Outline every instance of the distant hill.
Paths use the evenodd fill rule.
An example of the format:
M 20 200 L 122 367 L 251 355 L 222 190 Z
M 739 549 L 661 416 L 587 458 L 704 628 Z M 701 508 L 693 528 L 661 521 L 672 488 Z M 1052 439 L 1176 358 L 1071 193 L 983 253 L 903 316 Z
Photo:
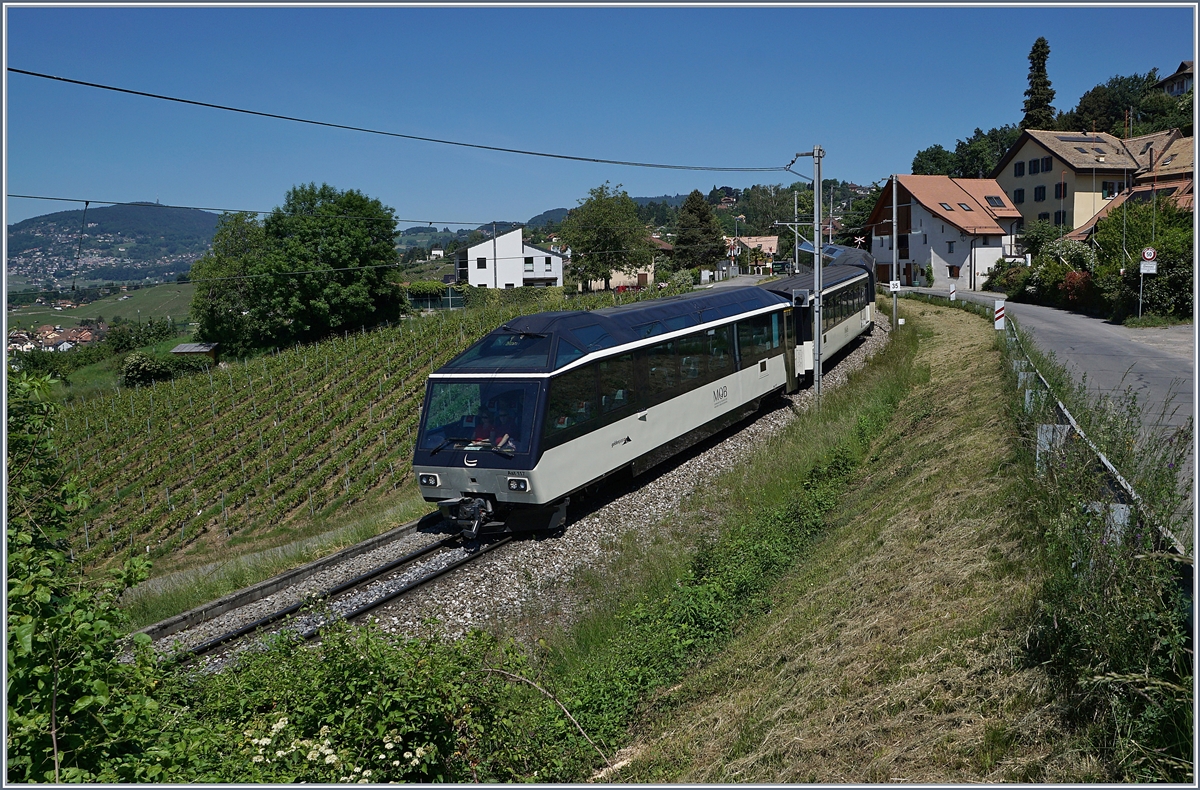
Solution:
M 173 278 L 175 274 L 188 271 L 192 262 L 210 249 L 219 215 L 201 210 L 160 206 L 154 202 L 89 208 L 86 213 L 86 228 L 81 228 L 85 215 L 82 209 L 54 213 L 31 218 L 8 226 L 8 271 L 31 280 L 47 281 L 73 276 L 120 280 Z
M 682 206 L 688 196 L 680 193 L 672 196 L 664 195 L 653 197 L 634 197 L 632 198 L 640 207 L 652 202 L 663 203 L 675 207 Z
M 541 213 L 535 216 L 525 224 L 530 227 L 543 227 L 549 224 L 561 222 L 566 216 L 569 210 L 566 208 L 555 208 Z

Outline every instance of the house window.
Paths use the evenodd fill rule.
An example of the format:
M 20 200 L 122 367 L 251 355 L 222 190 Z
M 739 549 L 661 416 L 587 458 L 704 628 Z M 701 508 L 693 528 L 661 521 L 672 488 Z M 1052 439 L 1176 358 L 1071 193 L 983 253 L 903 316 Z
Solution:
M 1004 203 L 1002 197 L 998 196 L 986 196 L 986 200 L 989 205 L 993 207 L 1004 207 Z
M 1087 154 L 1087 149 L 1081 146 L 1075 146 L 1075 150 L 1082 153 Z
M 1040 159 L 1030 159 L 1028 165 L 1028 171 L 1030 175 L 1038 174 L 1040 171 Z
M 1024 188 L 1014 189 L 1012 197 L 1014 204 L 1022 204 L 1025 200 L 1025 192 Z
M 1055 199 L 1062 199 L 1066 197 L 1067 191 L 1066 183 L 1061 181 L 1055 184 L 1055 190 L 1054 195 Z
M 947 267 L 948 272 L 948 276 L 953 279 L 957 279 L 960 275 L 960 267 L 951 265 Z
M 506 283 L 505 286 L 506 289 L 512 289 L 516 286 L 512 283 Z
M 524 258 L 524 271 L 532 273 L 534 270 L 534 258 L 531 256 Z
M 1035 187 L 1034 192 L 1034 202 L 1040 202 L 1046 200 L 1046 188 L 1044 185 Z
M 955 242 L 951 241 L 947 242 L 948 247 L 947 251 L 949 255 L 954 253 L 954 248 Z
M 487 269 L 487 260 L 485 257 L 477 258 L 477 269 Z
M 954 209 L 947 203 L 942 202 L 938 204 L 945 210 L 948 211 L 953 211 Z
M 990 246 L 990 237 L 986 236 L 981 236 L 981 246 Z
M 1049 212 L 1043 212 L 1038 214 L 1037 219 L 1040 220 L 1049 220 L 1050 216 Z
M 1041 159 L 1041 168 L 1042 172 L 1050 172 L 1053 167 L 1053 158 L 1050 156 L 1046 156 Z
M 1014 177 L 1020 177 L 1024 176 L 1025 172 L 1025 164 L 1022 160 L 1014 163 L 1014 171 L 1013 173 Z
M 547 256 L 544 258 L 545 270 L 547 272 L 551 272 L 553 268 L 552 265 L 551 257 Z
M 968 205 L 961 202 L 957 205 L 965 211 L 973 211 L 973 209 Z
M 1054 212 L 1054 226 L 1060 226 L 1065 224 L 1065 211 L 1060 210 Z
M 1123 190 L 1124 186 L 1123 182 L 1105 181 L 1102 184 L 1102 194 L 1103 198 L 1111 198 Z

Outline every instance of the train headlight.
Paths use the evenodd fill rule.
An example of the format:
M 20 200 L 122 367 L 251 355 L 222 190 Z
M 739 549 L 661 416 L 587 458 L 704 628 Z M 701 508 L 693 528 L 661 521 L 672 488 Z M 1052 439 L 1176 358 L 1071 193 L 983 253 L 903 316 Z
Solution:
M 438 487 L 439 483 L 438 476 L 435 474 L 420 474 L 418 478 L 419 486 Z
M 508 490 L 516 492 L 526 492 L 528 489 L 528 482 L 526 479 L 518 478 L 508 478 Z

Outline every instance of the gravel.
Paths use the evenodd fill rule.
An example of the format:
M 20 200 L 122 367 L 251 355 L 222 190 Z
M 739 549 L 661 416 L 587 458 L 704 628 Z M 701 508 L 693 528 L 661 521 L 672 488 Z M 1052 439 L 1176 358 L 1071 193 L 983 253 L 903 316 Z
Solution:
M 566 529 L 555 536 L 513 541 L 469 564 L 374 610 L 366 617 L 393 635 L 457 638 L 476 628 L 496 628 L 534 639 L 537 632 L 567 625 L 586 610 L 589 601 L 580 600 L 572 585 L 582 573 L 599 565 L 623 536 L 631 533 L 646 542 L 666 526 L 678 503 L 722 473 L 740 464 L 763 442 L 780 431 L 812 404 L 816 394 L 809 388 L 764 407 L 757 417 L 690 451 L 623 486 L 610 486 L 605 498 L 569 514 Z M 286 589 L 164 639 L 155 646 L 162 652 L 194 646 L 254 621 L 445 537 L 439 533 L 414 530 L 379 548 L 322 571 Z M 463 549 L 439 551 L 356 593 L 331 607 L 335 613 L 348 611 L 369 596 L 378 596 L 418 575 L 462 557 Z M 887 344 L 888 318 L 877 312 L 875 329 L 823 376 L 823 389 L 830 390 L 842 386 L 850 375 Z M 293 618 L 287 627 L 300 632 L 319 626 L 329 612 L 314 611 Z M 248 647 L 243 643 L 204 658 L 210 670 L 226 665 L 232 656 Z

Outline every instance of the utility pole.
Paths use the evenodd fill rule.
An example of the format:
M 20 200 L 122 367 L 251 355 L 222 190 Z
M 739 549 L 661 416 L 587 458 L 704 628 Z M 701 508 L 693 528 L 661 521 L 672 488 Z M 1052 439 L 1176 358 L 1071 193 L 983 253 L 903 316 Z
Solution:
M 798 215 L 798 192 L 793 190 L 794 204 L 794 223 L 793 227 L 794 235 L 793 262 L 793 275 L 798 274 L 798 256 L 800 241 L 799 242 L 798 226 L 799 222 Z
M 821 224 L 821 160 L 825 153 L 819 145 L 815 145 L 812 151 L 797 153 L 795 157 L 810 156 L 814 157 L 814 168 L 813 187 L 814 195 L 813 234 L 813 269 L 814 277 L 811 304 L 813 308 L 814 380 L 817 408 L 820 408 L 822 361 L 821 355 L 822 339 L 821 329 L 822 325 L 821 302 L 823 250 L 823 242 Z M 775 225 L 791 226 L 798 240 L 804 238 L 799 235 L 798 203 L 795 203 L 796 222 L 790 223 L 775 221 Z M 795 258 L 798 265 L 798 251 Z

